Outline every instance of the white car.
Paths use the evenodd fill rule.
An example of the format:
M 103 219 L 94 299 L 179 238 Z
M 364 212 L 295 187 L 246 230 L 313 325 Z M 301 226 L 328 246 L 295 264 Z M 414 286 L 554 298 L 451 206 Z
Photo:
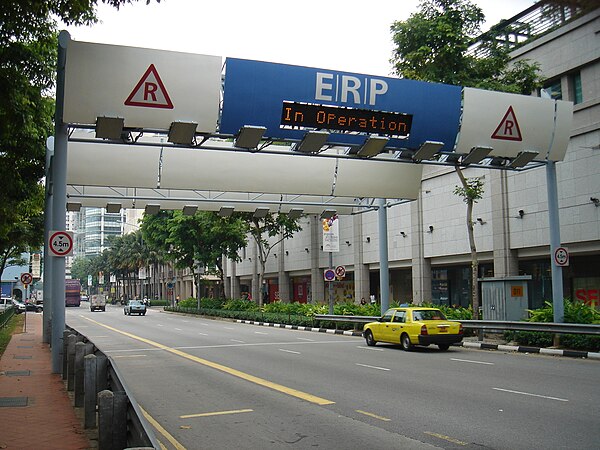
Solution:
M 12 304 L 13 306 L 12 298 L 7 296 L 5 296 L 3 295 L 0 299 L 0 310 L 3 310 L 9 308 Z

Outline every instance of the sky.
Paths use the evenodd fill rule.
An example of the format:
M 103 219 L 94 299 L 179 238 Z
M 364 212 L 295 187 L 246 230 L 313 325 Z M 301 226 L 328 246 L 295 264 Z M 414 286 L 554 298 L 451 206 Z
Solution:
M 101 4 L 97 10 L 101 22 L 90 27 L 64 27 L 74 40 L 228 57 L 233 57 L 383 76 L 391 76 L 392 68 L 389 62 L 393 49 L 390 27 L 394 21 L 405 20 L 413 13 L 418 11 L 419 0 L 305 0 L 294 2 L 282 0 L 161 0 L 159 5 L 153 0 L 149 6 L 144 0 L 139 0 L 135 4 L 123 6 L 118 10 Z M 533 4 L 535 0 L 474 0 L 486 16 L 484 30 L 504 19 L 510 18 Z

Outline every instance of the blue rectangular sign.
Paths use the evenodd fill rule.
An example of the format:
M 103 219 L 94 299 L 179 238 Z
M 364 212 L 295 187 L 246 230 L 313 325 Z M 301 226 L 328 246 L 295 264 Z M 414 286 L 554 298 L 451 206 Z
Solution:
M 458 131 L 461 106 L 461 87 L 403 79 L 399 79 L 256 61 L 228 58 L 226 62 L 226 70 L 220 132 L 224 134 L 236 134 L 243 125 L 267 127 L 265 138 L 301 140 L 307 129 L 325 129 L 331 132 L 328 143 L 358 145 L 363 143 L 367 134 L 379 134 L 393 138 L 388 145 L 392 147 L 417 149 L 424 141 L 438 141 L 444 143 L 443 151 L 453 151 Z

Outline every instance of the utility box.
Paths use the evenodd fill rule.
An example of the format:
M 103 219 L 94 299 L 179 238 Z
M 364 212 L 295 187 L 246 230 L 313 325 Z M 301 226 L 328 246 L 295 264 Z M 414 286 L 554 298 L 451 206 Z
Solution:
M 485 278 L 480 278 L 482 297 L 482 312 L 484 320 L 515 321 L 519 321 L 528 317 L 528 292 L 527 283 L 532 277 L 528 275 L 524 276 L 501 277 Z

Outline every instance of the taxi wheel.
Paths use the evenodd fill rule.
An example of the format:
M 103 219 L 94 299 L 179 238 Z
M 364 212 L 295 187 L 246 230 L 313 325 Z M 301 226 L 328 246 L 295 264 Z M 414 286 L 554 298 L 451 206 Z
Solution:
M 449 349 L 450 345 L 448 344 L 438 344 L 438 346 L 441 351 L 445 351 Z
M 402 334 L 400 341 L 402 349 L 406 351 L 408 351 L 412 350 L 413 346 L 408 335 L 409 334 L 403 333 L 405 334 Z
M 365 336 L 366 344 L 369 346 L 375 346 L 377 342 L 374 338 L 372 333 L 370 330 L 366 330 L 364 336 Z

